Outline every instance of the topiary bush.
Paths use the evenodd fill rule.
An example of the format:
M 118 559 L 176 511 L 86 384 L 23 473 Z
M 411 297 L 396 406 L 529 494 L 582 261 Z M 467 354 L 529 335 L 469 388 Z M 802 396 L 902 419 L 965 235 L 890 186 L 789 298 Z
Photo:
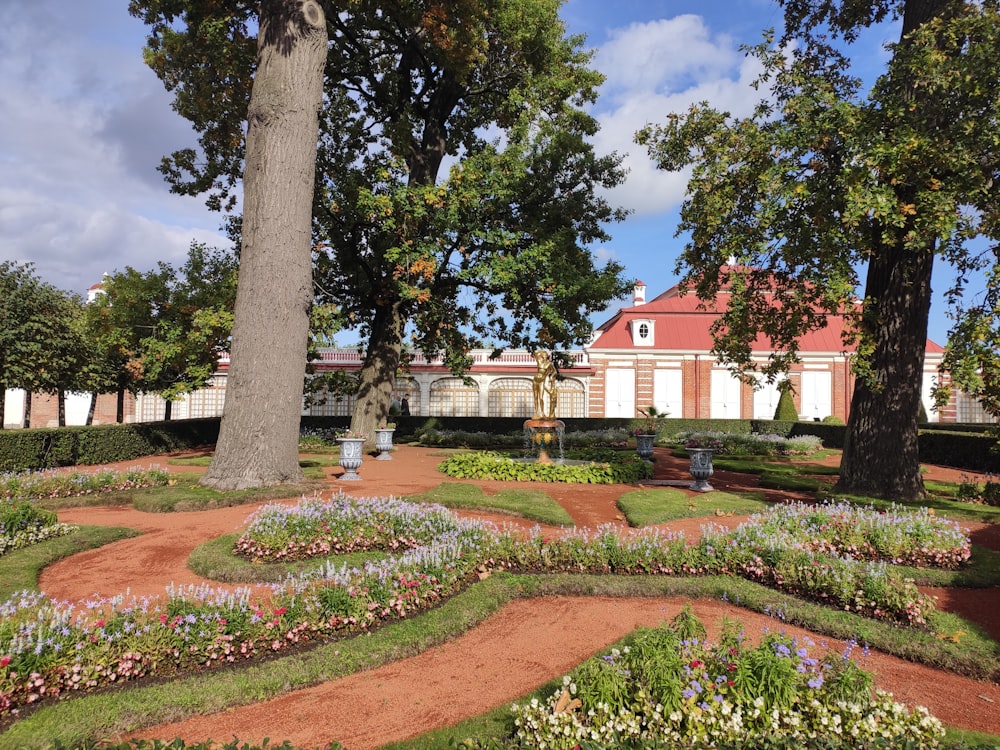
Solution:
M 781 391 L 774 417 L 775 421 L 798 421 L 798 414 L 794 404 L 793 396 L 789 389 L 785 388 Z

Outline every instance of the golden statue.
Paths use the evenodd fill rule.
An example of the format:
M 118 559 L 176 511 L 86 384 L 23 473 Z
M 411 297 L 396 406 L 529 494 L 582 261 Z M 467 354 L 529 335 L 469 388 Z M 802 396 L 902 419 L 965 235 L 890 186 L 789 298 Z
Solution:
M 534 411 L 533 419 L 555 419 L 557 400 L 556 377 L 557 373 L 550 352 L 546 350 L 538 350 L 533 354 L 538 366 L 533 381 Z

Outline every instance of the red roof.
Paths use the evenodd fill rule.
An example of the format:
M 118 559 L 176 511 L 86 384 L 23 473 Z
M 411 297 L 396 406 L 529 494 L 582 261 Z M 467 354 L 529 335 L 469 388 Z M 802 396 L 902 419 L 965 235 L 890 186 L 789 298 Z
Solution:
M 622 349 L 708 352 L 714 345 L 709 328 L 719 315 L 718 311 L 728 305 L 728 291 L 720 291 L 717 297 L 715 309 L 699 309 L 701 302 L 693 292 L 682 295 L 676 285 L 644 304 L 620 309 L 617 314 L 597 328 L 595 340 L 587 349 Z M 842 338 L 845 322 L 842 315 L 830 315 L 824 328 L 807 334 L 799 339 L 799 352 L 840 353 L 846 350 Z M 636 320 L 649 320 L 653 322 L 654 341 L 652 346 L 635 346 L 630 325 Z M 769 352 L 774 348 L 768 338 L 759 335 L 753 347 L 754 351 Z M 941 353 L 942 347 L 928 339 L 926 352 Z

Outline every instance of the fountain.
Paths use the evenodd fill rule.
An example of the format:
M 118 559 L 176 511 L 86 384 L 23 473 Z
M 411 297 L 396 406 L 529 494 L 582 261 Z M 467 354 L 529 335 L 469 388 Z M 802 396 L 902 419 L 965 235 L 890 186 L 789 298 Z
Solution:
M 524 428 L 530 449 L 537 452 L 536 462 L 548 464 L 553 462 L 550 452 L 557 449 L 561 459 L 564 422 L 555 418 L 557 401 L 556 370 L 550 353 L 546 350 L 537 350 L 534 355 L 537 365 L 536 373 L 533 379 L 533 388 L 534 408 L 533 417 L 524 422 Z

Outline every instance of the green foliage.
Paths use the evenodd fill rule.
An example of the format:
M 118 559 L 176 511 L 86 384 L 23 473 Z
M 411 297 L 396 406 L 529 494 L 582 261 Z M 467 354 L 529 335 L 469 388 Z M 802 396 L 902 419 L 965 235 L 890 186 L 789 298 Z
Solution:
M 77 297 L 63 292 L 38 280 L 31 264 L 20 265 L 11 261 L 3 261 L 0 265 L 0 392 L 7 388 L 24 388 L 29 399 L 32 392 L 58 393 L 84 387 L 80 375 L 87 363 L 89 347 L 85 343 L 80 324 L 82 301 Z M 0 429 L 3 425 L 3 407 L 0 403 Z
M 735 494 L 719 491 L 701 494 L 693 497 L 676 488 L 634 490 L 623 494 L 616 503 L 631 527 L 640 527 L 663 523 L 676 519 L 687 518 L 749 514 L 761 511 L 768 506 L 763 500 L 751 495 Z
M 783 388 L 780 393 L 779 400 L 775 411 L 774 418 L 777 421 L 797 421 L 798 415 L 794 403 L 792 392 L 787 388 Z
M 580 39 L 567 36 L 557 0 L 490 0 L 484 3 L 452 3 L 425 13 L 413 5 L 346 4 L 328 24 L 329 46 L 316 166 L 314 217 L 318 302 L 330 305 L 367 340 L 354 428 L 365 433 L 388 412 L 388 373 L 405 366 L 400 345 L 408 327 L 419 349 L 442 356 L 453 373 L 469 369 L 468 349 L 482 337 L 505 346 L 555 346 L 588 340 L 591 314 L 630 288 L 617 262 L 598 266 L 587 246 L 608 236 L 604 226 L 625 217 L 601 196 L 624 179 L 618 155 L 595 155 L 591 137 L 599 125 L 587 110 L 601 82 Z M 167 158 L 161 170 L 177 191 L 192 195 L 209 192 L 210 207 L 233 203 L 232 189 L 242 178 L 244 151 L 243 123 L 249 99 L 256 20 L 253 7 L 205 6 L 192 0 L 167 5 L 156 0 L 130 0 L 130 12 L 150 26 L 145 60 L 176 96 L 175 107 L 200 132 L 200 152 L 187 148 Z
M 139 457 L 213 444 L 217 439 L 220 419 L 215 418 L 163 422 L 9 431 L 0 432 L 0 471 L 19 471 L 78 465 L 94 465 L 134 459 Z
M 37 507 L 26 499 L 17 499 L 9 498 L 0 501 L 0 536 L 11 536 L 18 532 L 56 523 L 56 514 Z
M 86 309 L 88 339 L 92 342 L 100 367 L 94 371 L 94 381 L 88 390 L 103 392 L 125 390 L 135 393 L 139 391 L 158 393 L 169 402 L 184 394 L 205 386 L 217 370 L 219 353 L 228 349 L 235 300 L 237 263 L 235 255 L 192 242 L 185 264 L 176 269 L 161 260 L 154 271 L 141 272 L 131 267 L 103 278 L 102 292 Z
M 651 476 L 651 466 L 633 456 L 627 456 L 613 462 L 603 461 L 597 463 L 575 464 L 541 464 L 530 461 L 520 461 L 491 452 L 460 453 L 443 461 L 438 468 L 448 476 L 472 479 L 493 479 L 507 481 L 541 481 L 603 484 L 614 483 L 632 483 Z
M 954 321 L 945 364 L 976 394 L 999 393 L 997 254 L 980 251 L 974 242 L 998 240 L 996 133 L 1000 123 L 1000 97 L 987 60 L 1000 57 L 1000 9 L 995 3 L 955 2 L 837 3 L 786 2 L 781 39 L 770 32 L 748 53 L 761 63 L 761 100 L 751 116 L 737 118 L 702 103 L 636 135 L 663 170 L 693 169 L 677 232 L 691 236 L 679 261 L 684 283 L 710 304 L 724 287 L 729 301 L 714 329 L 714 352 L 733 367 L 754 371 L 753 344 L 762 335 L 773 352 L 761 370 L 772 377 L 792 367 L 802 335 L 843 321 L 857 379 L 841 484 L 855 491 L 886 495 L 895 487 L 920 494 L 918 457 L 912 448 L 920 396 L 933 268 L 950 263 L 956 279 L 947 294 Z M 899 21 L 900 38 L 874 86 L 863 85 L 846 54 L 862 31 L 889 17 Z M 891 470 L 867 471 L 873 450 L 899 455 Z M 976 300 L 966 300 L 970 280 L 985 279 L 989 291 Z M 862 304 L 855 304 L 859 267 L 868 267 Z

